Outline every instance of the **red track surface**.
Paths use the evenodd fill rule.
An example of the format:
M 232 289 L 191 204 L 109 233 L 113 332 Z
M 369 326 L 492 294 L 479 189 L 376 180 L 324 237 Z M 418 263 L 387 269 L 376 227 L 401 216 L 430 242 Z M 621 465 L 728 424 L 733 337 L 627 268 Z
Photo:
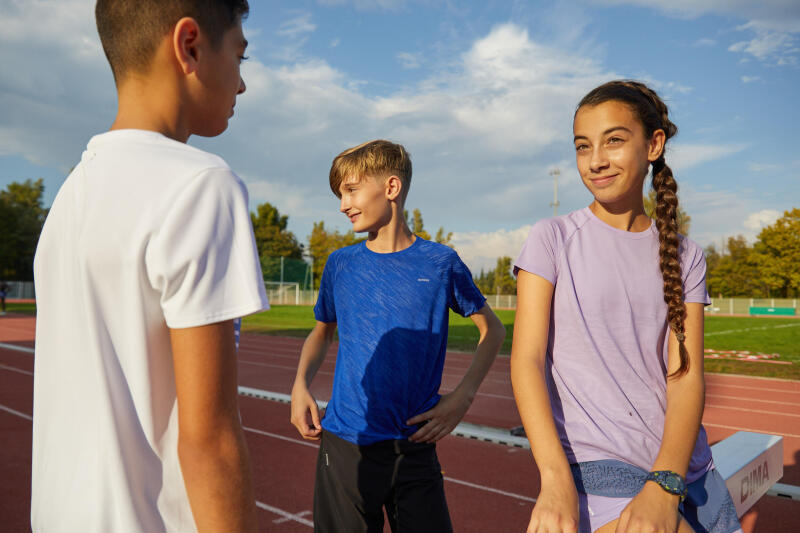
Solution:
M 532 503 L 539 489 L 538 473 L 528 451 L 450 436 L 440 442 L 438 449 L 447 482 L 445 486 L 456 532 L 495 532 L 524 531 Z M 288 421 L 289 409 L 285 404 L 240 397 L 241 411 L 254 464 L 256 497 L 260 504 L 261 531 L 309 531 L 316 446 L 300 439 Z M 784 483 L 800 486 L 800 383 L 796 382 L 708 374 L 704 423 L 713 443 L 741 429 L 784 435 Z M 0 448 L 0 522 L 5 532 L 29 531 L 30 459 L 30 416 L 32 409 L 32 381 L 33 357 L 29 353 L 0 348 L 0 430 L 3 444 Z M 302 340 L 244 334 L 240 355 L 240 384 L 282 393 L 289 393 Z M 508 376 L 508 359 L 500 358 L 493 366 L 465 420 L 504 429 L 519 425 Z M 745 532 L 794 532 L 800 520 L 800 503 L 766 496 L 742 519 Z M 0 318 L 0 342 L 26 347 L 33 347 L 33 318 L 8 316 Z M 448 353 L 442 390 L 449 390 L 457 383 L 470 360 L 469 354 Z M 336 354 L 332 349 L 312 388 L 318 399 L 328 399 Z

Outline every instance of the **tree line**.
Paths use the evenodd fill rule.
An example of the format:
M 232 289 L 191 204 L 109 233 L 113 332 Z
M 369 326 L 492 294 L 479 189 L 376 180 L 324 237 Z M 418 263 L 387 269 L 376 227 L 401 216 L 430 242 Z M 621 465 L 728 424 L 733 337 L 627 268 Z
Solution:
M 762 229 L 753 245 L 741 235 L 731 237 L 718 249 L 714 243 L 706 248 L 708 292 L 713 297 L 800 297 L 800 207 L 786 212 L 772 224 Z M 265 279 L 276 280 L 280 257 L 295 260 L 289 268 L 306 268 L 303 261 L 311 259 L 314 288 L 318 288 L 326 260 L 334 250 L 365 240 L 351 231 L 342 232 L 326 228 L 323 221 L 315 222 L 305 245 L 288 228 L 289 217 L 266 201 L 250 214 Z M 0 192 L 0 280 L 32 281 L 33 277 L 33 260 L 39 235 L 48 211 L 43 205 L 43 179 L 30 180 L 13 182 Z M 515 294 L 516 281 L 511 272 L 512 260 L 508 255 L 498 258 L 495 268 L 472 274 L 476 284 L 484 294 Z M 425 229 L 421 210 L 415 209 L 410 213 L 404 212 L 410 230 L 421 237 L 451 246 L 452 233 L 440 227 L 433 236 Z M 680 208 L 678 215 L 680 233 L 688 236 L 691 218 Z M 655 201 L 652 191 L 645 198 L 645 211 L 652 217 Z
M 319 288 L 319 284 L 327 259 L 332 252 L 340 248 L 361 242 L 366 237 L 359 237 L 351 230 L 343 232 L 326 228 L 324 221 L 315 222 L 307 239 L 307 246 L 299 241 L 293 233 L 287 229 L 289 215 L 281 215 L 276 207 L 267 202 L 257 206 L 257 212 L 251 214 L 256 242 L 265 279 L 276 280 L 277 258 L 302 259 L 306 256 L 311 261 L 313 285 L 315 289 Z M 425 229 L 420 209 L 414 209 L 410 216 L 407 210 L 403 212 L 407 223 L 413 233 L 427 240 L 431 240 L 453 247 L 450 243 L 453 232 L 447 232 L 441 226 L 433 237 Z

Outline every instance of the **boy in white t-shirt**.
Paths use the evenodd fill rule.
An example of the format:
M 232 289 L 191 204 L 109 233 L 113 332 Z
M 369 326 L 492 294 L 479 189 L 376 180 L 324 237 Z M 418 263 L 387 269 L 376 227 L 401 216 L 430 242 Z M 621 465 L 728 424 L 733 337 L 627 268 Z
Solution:
M 43 229 L 34 264 L 38 311 L 34 381 L 32 525 L 34 531 L 128 532 L 255 531 L 257 526 L 249 459 L 238 414 L 233 319 L 268 307 L 250 220 L 246 187 L 221 158 L 184 144 L 190 135 L 216 136 L 225 130 L 237 97 L 245 88 L 238 69 L 246 46 L 241 24 L 248 11 L 247 1 L 153 0 L 98 0 L 96 8 L 97 27 L 116 82 L 120 105 L 110 132 L 94 136 L 55 199 Z

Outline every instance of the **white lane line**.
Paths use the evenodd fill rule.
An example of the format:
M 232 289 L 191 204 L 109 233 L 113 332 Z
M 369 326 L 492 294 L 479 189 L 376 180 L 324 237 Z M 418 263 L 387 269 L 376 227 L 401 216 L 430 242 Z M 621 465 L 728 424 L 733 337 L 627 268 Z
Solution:
M 273 523 L 278 524 L 284 523 L 290 521 L 291 519 L 292 518 L 290 518 L 286 517 L 273 520 Z M 310 515 L 312 515 L 312 512 L 310 510 L 306 510 L 301 512 L 294 515 L 296 517 L 302 517 Z
M 783 394 L 800 394 L 800 390 L 789 390 L 778 388 L 771 388 L 759 386 L 738 385 L 730 384 L 724 384 L 716 382 L 707 385 L 707 390 L 711 389 L 712 390 L 719 388 L 734 389 L 738 389 L 755 390 L 761 392 L 771 392 Z
M 13 415 L 23 418 L 27 420 L 32 421 L 32 417 L 31 416 L 21 412 L 15 410 L 0 404 L 0 410 L 5 411 Z
M 736 396 L 716 394 L 706 394 L 706 398 L 728 399 L 742 401 L 751 402 L 766 403 L 780 405 L 796 406 L 799 404 L 796 402 L 788 402 L 773 400 L 767 400 L 751 398 L 744 398 L 740 396 Z M 706 404 L 707 406 L 710 404 Z
M 703 422 L 702 425 L 708 427 L 713 427 L 718 428 L 729 429 L 739 431 L 755 432 L 760 433 L 766 433 L 786 437 L 800 438 L 800 434 L 794 434 L 782 432 L 776 432 L 764 430 L 726 425 L 722 424 L 718 424 Z
M 293 438 L 249 427 L 242 426 L 245 431 L 253 432 L 257 434 L 274 438 L 298 444 L 304 445 L 310 447 L 317 448 L 320 446 L 311 442 L 308 442 Z
M 793 414 L 789 413 L 746 408 L 741 407 L 725 406 L 710 404 L 706 404 L 705 408 L 722 409 L 756 413 L 766 415 L 775 415 L 789 417 L 796 417 L 800 418 L 800 414 Z
M 536 502 L 536 498 L 521 495 L 501 490 L 486 486 L 465 481 L 452 478 L 447 476 L 442 477 L 447 481 L 473 488 L 490 492 L 517 499 L 534 503 Z
M 33 374 L 32 372 L 14 367 L 7 366 L 2 364 L 0 364 L 0 369 L 2 369 L 14 372 L 30 375 L 32 376 Z
M 704 337 L 727 334 L 732 333 L 736 333 L 761 330 L 767 330 L 774 329 L 800 326 L 800 323 L 795 323 L 791 324 L 787 324 L 768 326 L 747 328 L 728 330 L 710 332 L 704 333 Z
M 535 502 L 537 499 L 526 496 L 490 487 L 483 485 L 445 476 L 443 476 L 446 481 L 476 489 L 490 492 L 528 502 Z M 310 447 L 318 448 L 320 445 L 301 440 L 247 427 L 244 430 L 262 435 Z
M 279 515 L 288 520 L 295 521 L 313 528 L 313 522 L 306 519 L 302 518 L 301 514 L 306 514 L 306 512 L 296 515 L 256 500 L 256 506 Z M 15 410 L 0 404 L 0 409 L 14 415 L 27 420 L 32 421 L 32 417 L 24 413 Z M 248 428 L 243 428 L 245 429 L 273 437 L 287 439 L 285 440 L 295 441 L 295 439 L 290 439 L 277 435 Z M 299 442 L 302 444 L 307 444 L 303 442 Z
M 314 525 L 312 521 L 306 519 L 299 515 L 290 513 L 278 508 L 264 503 L 256 500 L 256 506 L 260 508 L 279 515 L 288 520 L 294 521 L 300 523 L 309 527 L 313 527 Z
M 4 343 L 0 343 L 0 348 L 2 348 L 14 351 L 18 351 L 26 353 L 30 353 L 32 354 L 36 351 L 32 348 Z

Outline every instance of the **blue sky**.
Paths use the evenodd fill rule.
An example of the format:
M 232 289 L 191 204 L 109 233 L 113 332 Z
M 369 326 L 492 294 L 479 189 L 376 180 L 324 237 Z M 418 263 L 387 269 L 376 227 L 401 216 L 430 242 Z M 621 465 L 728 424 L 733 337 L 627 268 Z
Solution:
M 251 46 L 242 74 L 248 87 L 227 132 L 215 139 L 191 138 L 191 143 L 222 155 L 249 185 L 252 208 L 267 200 L 289 215 L 290 229 L 304 241 L 315 220 L 345 231 L 348 225 L 326 183 L 331 158 L 347 147 L 379 136 L 403 143 L 411 152 L 415 170 L 407 207 L 421 209 L 429 231 L 442 226 L 454 232 L 455 246 L 473 269 L 492 266 L 499 255 L 515 256 L 532 222 L 552 215 L 552 168 L 560 168 L 560 214 L 586 206 L 592 200 L 578 179 L 571 142 L 571 119 L 575 104 L 590 88 L 611 78 L 630 77 L 646 81 L 663 95 L 680 130 L 667 156 L 680 186 L 680 201 L 692 218 L 691 237 L 705 245 L 739 233 L 752 239 L 785 210 L 800 206 L 800 154 L 795 139 L 800 116 L 800 3 L 795 0 L 719 0 L 662 2 L 646 0 L 573 0 L 566 2 L 362 0 L 251 1 L 251 14 L 244 27 Z M 0 0 L 0 188 L 15 180 L 44 177 L 48 205 L 91 136 L 108 128 L 114 117 L 116 103 L 113 82 L 94 29 L 93 2 L 82 0 L 36 1 Z

